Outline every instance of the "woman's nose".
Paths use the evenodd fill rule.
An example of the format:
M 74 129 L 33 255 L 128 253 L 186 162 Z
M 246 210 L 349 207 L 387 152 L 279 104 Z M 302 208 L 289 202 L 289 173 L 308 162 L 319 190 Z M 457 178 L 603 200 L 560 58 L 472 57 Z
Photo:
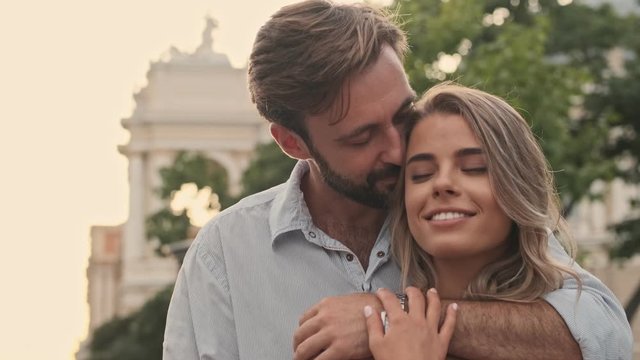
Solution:
M 455 176 L 451 170 L 445 169 L 440 169 L 436 174 L 433 180 L 433 197 L 454 196 L 458 194 L 455 184 Z

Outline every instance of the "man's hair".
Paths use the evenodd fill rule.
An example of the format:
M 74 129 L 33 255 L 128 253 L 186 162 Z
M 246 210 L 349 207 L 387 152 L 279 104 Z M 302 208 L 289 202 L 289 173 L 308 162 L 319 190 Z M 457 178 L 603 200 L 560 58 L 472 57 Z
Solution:
M 309 139 L 304 121 L 306 116 L 315 115 L 336 107 L 338 114 L 344 114 L 348 107 L 348 98 L 344 99 L 342 91 L 351 76 L 362 71 L 376 60 L 385 44 L 390 45 L 402 62 L 407 46 L 405 35 L 389 12 L 363 4 L 335 4 L 326 0 L 309 0 L 284 7 L 277 12 L 262 26 L 257 35 L 248 65 L 249 90 L 260 114 L 269 121 L 282 125 L 300 135 L 305 141 Z
M 573 245 L 565 221 L 561 215 L 558 197 L 554 187 L 553 176 L 545 157 L 528 124 L 515 109 L 498 97 L 479 90 L 472 89 L 450 83 L 445 83 L 429 89 L 416 106 L 421 115 L 407 125 L 408 136 L 417 123 L 434 114 L 448 114 L 459 115 L 464 119 L 479 142 L 486 156 L 488 174 L 493 193 L 500 207 L 512 221 L 512 230 L 508 238 L 509 250 L 505 256 L 485 266 L 469 284 L 464 295 L 465 299 L 493 299 L 513 301 L 534 301 L 546 293 L 560 287 L 564 275 L 572 276 L 582 283 L 574 271 L 564 264 L 556 263 L 547 253 L 548 238 L 552 230 L 567 247 Z M 393 212 L 393 251 L 402 268 L 404 283 L 427 289 L 436 285 L 437 278 L 431 256 L 418 246 L 408 228 L 404 197 L 404 173 L 398 187 Z

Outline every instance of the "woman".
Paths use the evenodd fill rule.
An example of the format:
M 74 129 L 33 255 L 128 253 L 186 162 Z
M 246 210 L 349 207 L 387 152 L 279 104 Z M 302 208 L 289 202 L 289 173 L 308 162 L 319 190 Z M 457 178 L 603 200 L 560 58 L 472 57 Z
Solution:
M 394 215 L 394 254 L 401 265 L 404 284 L 416 286 L 407 288 L 409 311 L 404 313 L 394 296 L 386 290 L 378 293 L 386 311 L 388 326 L 386 333 L 381 322 L 371 308 L 365 308 L 372 353 L 376 359 L 445 358 L 455 323 L 455 302 L 447 307 L 444 323 L 440 327 L 440 298 L 474 300 L 488 299 L 521 302 L 533 302 L 562 285 L 563 276 L 572 276 L 580 281 L 575 272 L 568 267 L 556 263 L 546 254 L 550 230 L 568 244 L 569 239 L 553 185 L 553 178 L 543 154 L 526 121 L 502 99 L 478 90 L 446 83 L 430 89 L 417 105 L 420 116 L 408 126 L 407 150 L 403 178 Z M 424 301 L 423 291 L 427 293 L 427 306 Z

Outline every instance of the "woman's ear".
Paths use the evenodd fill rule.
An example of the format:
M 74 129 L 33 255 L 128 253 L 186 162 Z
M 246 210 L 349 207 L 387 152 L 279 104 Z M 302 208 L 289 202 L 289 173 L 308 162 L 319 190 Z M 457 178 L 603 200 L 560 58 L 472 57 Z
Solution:
M 305 160 L 311 158 L 311 156 L 305 141 L 297 134 L 291 130 L 281 125 L 274 123 L 270 123 L 270 133 L 283 152 L 290 157 L 300 160 Z

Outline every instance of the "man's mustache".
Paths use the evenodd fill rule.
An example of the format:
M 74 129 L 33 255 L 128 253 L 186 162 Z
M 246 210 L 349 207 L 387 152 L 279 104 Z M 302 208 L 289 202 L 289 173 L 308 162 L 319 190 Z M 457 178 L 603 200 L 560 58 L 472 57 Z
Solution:
M 367 182 L 371 187 L 377 182 L 381 180 L 385 180 L 391 178 L 397 179 L 400 175 L 401 171 L 401 166 L 390 165 L 386 167 L 375 171 L 370 173 L 367 177 Z

